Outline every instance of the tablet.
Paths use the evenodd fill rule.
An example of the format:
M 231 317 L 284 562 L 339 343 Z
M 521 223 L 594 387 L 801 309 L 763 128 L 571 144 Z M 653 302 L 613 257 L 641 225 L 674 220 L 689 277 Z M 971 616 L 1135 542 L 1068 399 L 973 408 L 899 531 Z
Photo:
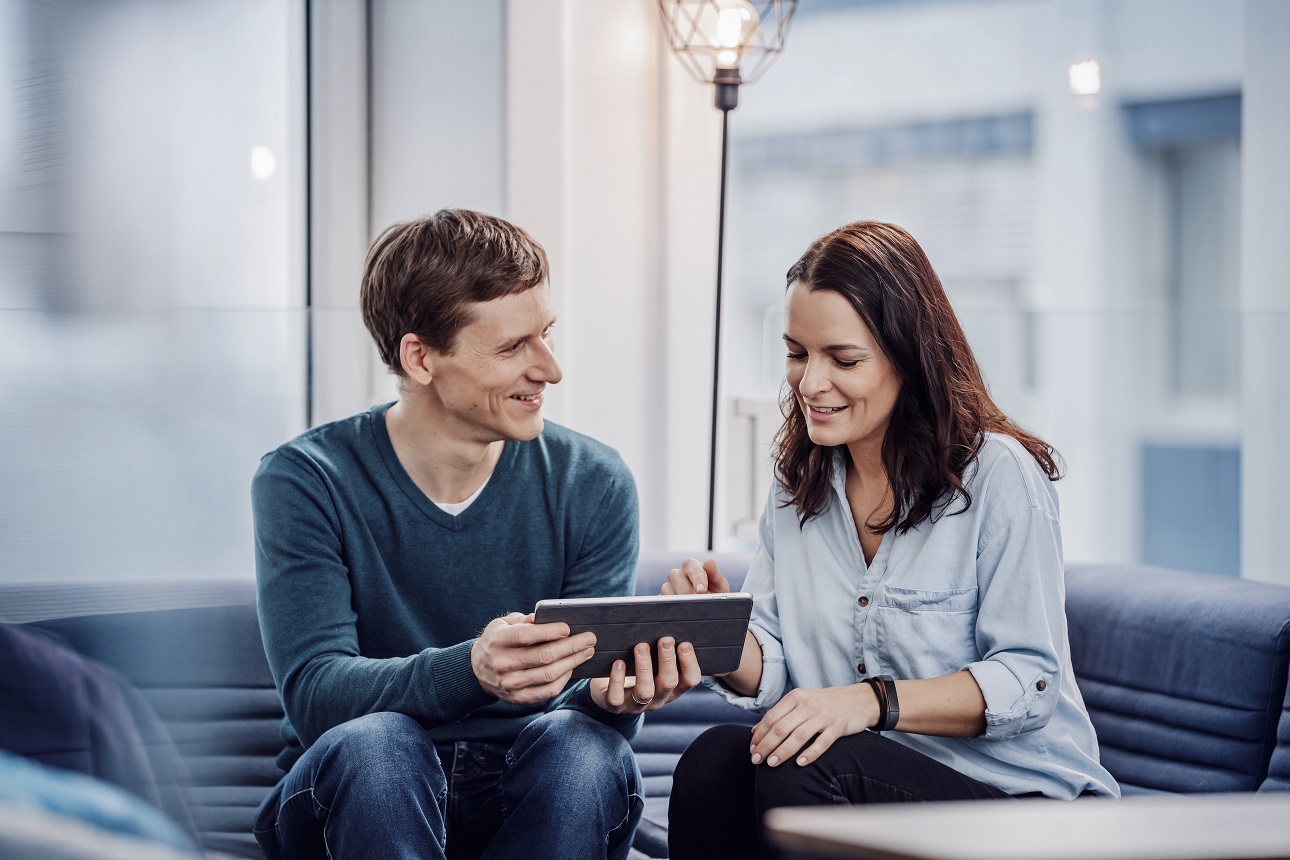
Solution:
M 598 636 L 594 656 L 573 669 L 572 679 L 609 677 L 614 660 L 625 660 L 628 676 L 634 675 L 633 647 L 640 642 L 649 642 L 654 667 L 657 671 L 657 643 L 660 638 L 671 635 L 677 643 L 689 642 L 694 646 L 701 670 L 706 674 L 734 671 L 739 666 L 753 603 L 752 595 L 745 592 L 715 594 L 642 596 L 613 598 L 550 599 L 537 602 L 534 623 L 566 622 L 573 635 L 590 630 Z

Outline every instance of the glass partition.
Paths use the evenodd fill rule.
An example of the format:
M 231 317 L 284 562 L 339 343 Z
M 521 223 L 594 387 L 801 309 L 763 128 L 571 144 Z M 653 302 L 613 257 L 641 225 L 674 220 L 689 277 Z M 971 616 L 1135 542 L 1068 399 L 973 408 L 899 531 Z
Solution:
M 0 110 L 0 544 L 0 578 L 6 585 L 113 580 L 207 580 L 253 577 L 249 482 L 260 456 L 305 426 L 304 66 L 302 5 L 288 0 L 101 0 L 59 3 L 5 0 L 0 3 L 0 42 L 8 101 Z M 22 613 L 10 603 L 5 617 Z

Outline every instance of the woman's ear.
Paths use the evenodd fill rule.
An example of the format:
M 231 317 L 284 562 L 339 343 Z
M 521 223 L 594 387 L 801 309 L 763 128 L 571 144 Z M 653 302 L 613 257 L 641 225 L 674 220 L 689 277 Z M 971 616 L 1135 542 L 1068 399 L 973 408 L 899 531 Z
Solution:
M 422 341 L 418 335 L 411 333 L 402 336 L 399 349 L 400 362 L 406 378 L 410 381 L 422 386 L 426 386 L 432 382 L 434 377 L 433 360 L 436 354 L 434 350 Z

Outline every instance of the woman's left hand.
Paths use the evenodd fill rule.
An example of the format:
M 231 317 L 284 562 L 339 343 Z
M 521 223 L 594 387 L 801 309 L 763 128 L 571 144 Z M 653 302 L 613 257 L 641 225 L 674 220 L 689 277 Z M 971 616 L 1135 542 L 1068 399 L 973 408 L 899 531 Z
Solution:
M 868 684 L 818 689 L 793 689 L 771 708 L 753 729 L 750 749 L 753 765 L 760 764 L 763 760 L 773 768 L 797 756 L 797 765 L 804 766 L 816 760 L 840 737 L 859 733 L 877 722 L 880 713 L 876 695 Z M 806 746 L 813 736 L 815 741 Z

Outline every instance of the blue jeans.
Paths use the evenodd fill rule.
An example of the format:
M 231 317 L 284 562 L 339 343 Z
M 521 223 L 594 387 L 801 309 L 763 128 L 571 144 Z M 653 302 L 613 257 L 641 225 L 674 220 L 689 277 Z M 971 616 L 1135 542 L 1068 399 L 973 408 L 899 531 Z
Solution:
M 468 741 L 436 745 L 416 719 L 396 713 L 374 713 L 332 728 L 307 750 L 265 800 L 257 815 L 255 835 L 270 860 L 441 858 L 626 858 L 643 807 L 641 777 L 632 751 L 620 733 L 582 713 L 564 709 L 538 717 L 510 745 Z

